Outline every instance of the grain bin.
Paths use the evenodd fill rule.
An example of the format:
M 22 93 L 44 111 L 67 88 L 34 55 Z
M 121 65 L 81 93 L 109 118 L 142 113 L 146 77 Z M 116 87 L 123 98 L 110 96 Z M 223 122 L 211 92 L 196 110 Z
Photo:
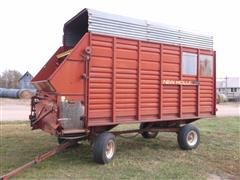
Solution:
M 9 88 L 11 89 L 5 88 L 0 88 L 0 97 L 9 98 L 18 98 L 19 97 L 19 93 L 20 89 L 15 89 Z

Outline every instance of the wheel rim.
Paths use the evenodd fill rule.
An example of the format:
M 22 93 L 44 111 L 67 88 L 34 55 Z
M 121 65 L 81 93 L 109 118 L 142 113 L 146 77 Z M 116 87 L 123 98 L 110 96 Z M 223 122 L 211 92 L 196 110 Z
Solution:
M 106 156 L 109 160 L 110 159 L 113 157 L 115 150 L 115 142 L 113 140 L 109 140 L 106 147 L 106 150 L 105 154 L 106 152 Z
M 187 137 L 187 143 L 191 146 L 193 146 L 197 143 L 198 137 L 197 133 L 194 131 L 192 130 L 188 132 Z
M 153 136 L 157 133 L 155 132 L 149 131 L 148 134 L 151 136 Z

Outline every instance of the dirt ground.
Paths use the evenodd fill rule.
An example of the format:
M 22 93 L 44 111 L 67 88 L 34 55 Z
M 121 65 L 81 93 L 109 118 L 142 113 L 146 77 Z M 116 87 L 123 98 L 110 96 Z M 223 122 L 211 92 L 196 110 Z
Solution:
M 5 121 L 5 120 L 9 121 L 22 120 L 28 120 L 28 117 L 30 113 L 30 99 L 16 99 L 0 98 L 0 120 Z
M 240 118 L 240 103 L 238 102 L 232 103 L 234 102 L 229 102 L 227 103 L 217 104 L 217 116 L 239 116 Z
M 16 99 L 0 98 L 0 120 L 5 121 L 5 120 L 9 121 L 22 120 L 28 120 L 28 117 L 30 113 L 30 101 L 29 99 L 19 100 L 21 99 Z M 240 104 L 239 102 L 237 103 L 228 103 L 218 104 L 217 107 L 217 116 L 239 116 L 240 118 Z

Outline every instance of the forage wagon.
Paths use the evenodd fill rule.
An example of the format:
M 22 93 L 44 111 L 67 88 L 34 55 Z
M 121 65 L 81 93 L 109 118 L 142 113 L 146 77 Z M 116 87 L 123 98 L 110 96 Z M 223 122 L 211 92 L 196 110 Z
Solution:
M 33 79 L 32 83 L 37 89 L 37 94 L 32 98 L 30 119 L 32 129 L 40 129 L 58 137 L 59 143 L 73 139 L 78 140 L 90 140 L 93 144 L 93 156 L 95 161 L 102 164 L 110 162 L 113 158 L 116 151 L 116 143 L 115 136 L 122 133 L 138 132 L 145 138 L 155 138 L 159 131 L 176 132 L 179 145 L 182 149 L 192 149 L 198 146 L 200 138 L 199 130 L 190 123 L 202 118 L 215 116 L 216 111 L 215 98 L 216 55 L 213 49 L 213 38 L 207 35 L 180 30 L 173 27 L 141 20 L 119 16 L 84 8 L 82 11 L 64 24 L 63 45 L 57 49 L 53 55 Z M 110 130 L 119 125 L 131 123 L 140 123 L 139 129 L 131 129 L 123 131 L 116 131 Z

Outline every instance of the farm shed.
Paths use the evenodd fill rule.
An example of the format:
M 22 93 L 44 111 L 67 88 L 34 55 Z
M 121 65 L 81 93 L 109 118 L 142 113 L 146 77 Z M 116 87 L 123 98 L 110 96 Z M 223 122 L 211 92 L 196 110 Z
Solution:
M 227 98 L 229 100 L 236 101 L 240 101 L 240 78 L 238 77 L 227 77 L 223 78 L 219 78 L 217 82 L 217 90 L 220 94 L 224 94 Z
M 31 83 L 32 78 L 33 80 L 33 76 L 27 71 L 19 80 L 19 88 L 22 89 L 35 89 L 33 85 Z

